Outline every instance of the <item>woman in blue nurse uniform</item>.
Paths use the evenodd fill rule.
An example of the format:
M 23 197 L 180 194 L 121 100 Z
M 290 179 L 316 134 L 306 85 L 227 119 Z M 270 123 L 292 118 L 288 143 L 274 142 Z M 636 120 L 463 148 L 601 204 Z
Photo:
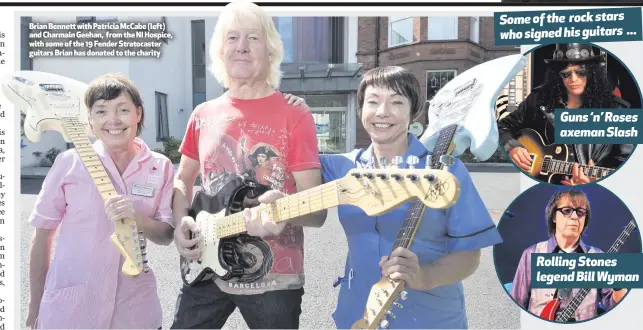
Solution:
M 410 249 L 398 248 L 391 254 L 392 248 L 412 202 L 379 216 L 369 217 L 359 208 L 352 206 L 338 206 L 338 215 L 347 237 L 349 251 L 346 262 L 344 276 L 336 284 L 341 284 L 337 307 L 333 315 L 336 325 L 340 329 L 350 328 L 352 324 L 362 318 L 371 287 L 384 276 L 406 281 L 407 300 L 400 300 L 402 308 L 391 308 L 395 318 L 388 316 L 388 328 L 468 328 L 462 281 L 473 273 L 479 265 L 480 249 L 503 242 L 466 169 L 460 160 L 456 159 L 449 169 L 460 182 L 461 195 L 455 205 L 445 210 L 427 209 Z M 397 156 L 417 156 L 420 161 L 417 167 L 425 167 L 428 151 L 408 129 L 411 119 L 418 115 L 424 103 L 419 93 L 420 87 L 415 77 L 408 71 L 399 67 L 380 67 L 371 70 L 364 75 L 357 94 L 358 114 L 365 129 L 371 137 L 372 143 L 366 150 L 360 149 L 344 154 L 321 156 L 324 181 L 328 182 L 344 177 L 352 168 L 378 168 L 381 157 L 386 157 L 390 160 Z

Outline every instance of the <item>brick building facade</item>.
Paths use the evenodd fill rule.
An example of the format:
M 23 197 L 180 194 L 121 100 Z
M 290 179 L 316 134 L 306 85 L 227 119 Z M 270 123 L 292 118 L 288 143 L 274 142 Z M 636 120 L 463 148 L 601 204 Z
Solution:
M 520 47 L 495 46 L 493 17 L 452 17 L 441 16 L 437 17 L 358 17 L 358 30 L 357 61 L 363 65 L 365 71 L 379 66 L 396 65 L 404 67 L 414 73 L 420 83 L 423 95 L 430 100 L 437 90 L 456 75 L 478 64 L 500 57 L 520 53 Z M 370 145 L 370 140 L 358 117 L 356 128 L 356 148 L 364 147 Z M 522 100 L 522 94 L 517 97 L 515 87 L 506 89 L 513 104 Z M 424 126 L 426 125 L 426 114 L 417 120 Z M 517 84 L 512 80 L 512 86 Z M 522 82 L 516 85 L 523 86 Z

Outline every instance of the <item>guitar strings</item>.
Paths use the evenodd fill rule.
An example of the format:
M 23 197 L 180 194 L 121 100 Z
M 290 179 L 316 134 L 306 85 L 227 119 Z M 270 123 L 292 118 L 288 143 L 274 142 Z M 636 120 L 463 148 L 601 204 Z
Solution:
M 585 297 L 588 292 L 592 289 L 590 288 L 582 288 L 577 294 L 574 298 L 561 314 L 561 315 L 557 320 L 566 319 L 572 315 Z M 630 221 L 624 230 L 618 237 L 607 253 L 615 253 L 620 247 L 624 242 L 624 241 L 631 233 L 635 227 L 634 222 Z

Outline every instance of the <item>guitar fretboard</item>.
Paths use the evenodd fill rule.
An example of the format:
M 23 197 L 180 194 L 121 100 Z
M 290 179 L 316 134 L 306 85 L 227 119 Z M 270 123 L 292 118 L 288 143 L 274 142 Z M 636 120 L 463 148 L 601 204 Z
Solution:
M 340 185 L 336 182 L 330 182 L 301 192 L 283 197 L 271 204 L 263 204 L 258 207 L 262 213 L 266 214 L 276 222 L 284 221 L 301 216 L 311 214 L 326 209 L 338 206 L 340 202 L 339 196 L 340 192 Z M 208 215 L 207 223 L 215 223 L 216 233 L 217 238 L 222 238 L 237 235 L 246 231 L 243 212 L 239 212 L 216 220 L 215 214 Z
M 426 205 L 421 200 L 417 199 L 411 205 L 406 218 L 393 246 L 393 251 L 398 247 L 409 248 L 411 244 L 418 226 L 426 210 Z M 431 169 L 436 169 L 440 167 L 439 157 L 447 153 L 457 127 L 457 123 L 451 125 L 447 126 L 440 131 L 430 161 L 429 165 Z
M 578 292 L 570 302 L 568 306 L 558 315 L 556 319 L 557 321 L 566 322 L 571 318 L 580 304 L 584 299 L 587 295 L 591 289 L 589 288 L 583 288 Z M 615 253 L 619 251 L 619 250 L 635 228 L 636 226 L 635 221 L 631 220 L 628 224 L 624 230 L 619 236 L 607 252 L 608 253 Z
M 575 163 L 547 158 L 543 160 L 543 168 L 546 172 L 551 173 L 556 173 L 568 175 L 573 175 L 573 164 Z M 589 177 L 600 178 L 605 177 L 615 170 L 613 169 L 603 167 L 584 165 L 579 165 L 579 169 L 583 171 L 585 175 Z
M 83 125 L 75 118 L 62 118 L 62 126 L 65 131 L 75 146 L 76 150 L 87 169 L 102 197 L 105 201 L 112 197 L 118 195 L 103 165 L 93 147 Z

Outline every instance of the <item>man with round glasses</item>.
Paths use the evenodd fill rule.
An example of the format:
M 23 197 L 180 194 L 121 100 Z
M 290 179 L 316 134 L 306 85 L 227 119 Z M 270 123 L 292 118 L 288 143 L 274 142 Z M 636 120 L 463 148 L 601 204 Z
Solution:
M 526 147 L 519 141 L 524 129 L 532 129 L 543 138 L 542 144 L 549 145 L 554 143 L 554 109 L 559 108 L 573 109 L 584 108 L 629 108 L 629 103 L 614 94 L 614 84 L 609 80 L 605 66 L 602 62 L 605 58 L 604 54 L 595 54 L 591 44 L 569 43 L 571 44 L 557 44 L 552 58 L 543 60 L 548 66 L 545 76 L 545 83 L 533 89 L 530 94 L 519 106 L 516 110 L 498 121 L 499 137 L 503 146 L 516 166 L 530 173 L 532 162 L 532 157 Z M 571 157 L 567 161 L 576 163 L 573 168 L 572 176 L 556 175 L 549 182 L 554 184 L 575 185 L 596 181 L 598 176 L 586 175 L 585 171 L 581 171 L 578 164 L 615 169 L 627 159 L 633 148 L 633 144 L 578 144 L 567 146 Z
M 590 222 L 591 216 L 590 204 L 586 195 L 582 190 L 572 190 L 557 191 L 550 199 L 545 210 L 545 218 L 550 238 L 529 247 L 523 252 L 514 278 L 510 295 L 518 304 L 533 314 L 539 316 L 547 304 L 553 299 L 560 299 L 560 305 L 557 311 L 562 312 L 580 289 L 531 289 L 531 253 L 605 253 L 601 249 L 586 244 L 581 238 Z M 597 303 L 601 302 L 605 310 L 609 310 L 624 297 L 628 289 L 618 289 L 604 288 L 602 289 L 592 289 L 575 310 L 571 320 L 577 322 L 594 318 L 598 315 Z

